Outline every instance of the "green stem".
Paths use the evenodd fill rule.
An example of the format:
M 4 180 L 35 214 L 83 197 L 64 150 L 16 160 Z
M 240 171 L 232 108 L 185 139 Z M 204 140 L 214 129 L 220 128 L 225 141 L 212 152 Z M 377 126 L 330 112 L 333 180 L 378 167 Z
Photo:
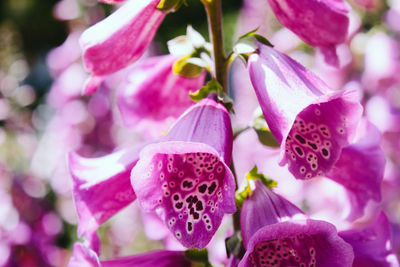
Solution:
M 214 78 L 221 84 L 225 92 L 227 93 L 227 67 L 225 54 L 224 49 L 223 34 L 222 17 L 222 13 L 221 0 L 201 0 L 206 9 L 208 20 L 210 38 L 213 48 L 213 54 L 214 68 L 215 70 L 214 74 Z
M 222 12 L 221 0 L 201 0 L 205 7 L 208 19 L 209 30 L 210 38 L 213 48 L 213 52 L 212 54 L 214 63 L 214 67 L 215 71 L 213 74 L 214 78 L 221 84 L 225 93 L 228 93 L 227 74 L 228 59 L 225 57 L 224 44 L 223 39 Z M 233 224 L 235 232 L 240 231 L 240 210 L 238 209 L 233 215 Z M 230 167 L 235 180 L 236 190 L 238 189 L 238 184 L 237 177 L 234 166 L 233 160 Z

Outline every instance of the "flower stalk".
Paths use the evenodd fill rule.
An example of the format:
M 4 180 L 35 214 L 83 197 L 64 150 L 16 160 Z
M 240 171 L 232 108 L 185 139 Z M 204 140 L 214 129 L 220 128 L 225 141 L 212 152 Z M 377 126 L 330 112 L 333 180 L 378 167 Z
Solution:
M 222 11 L 221 0 L 201 0 L 206 10 L 208 21 L 210 38 L 213 48 L 213 53 L 212 53 L 214 64 L 214 71 L 213 75 L 216 80 L 221 84 L 225 93 L 227 93 L 227 67 L 225 54 L 224 49 L 223 33 L 222 18 Z

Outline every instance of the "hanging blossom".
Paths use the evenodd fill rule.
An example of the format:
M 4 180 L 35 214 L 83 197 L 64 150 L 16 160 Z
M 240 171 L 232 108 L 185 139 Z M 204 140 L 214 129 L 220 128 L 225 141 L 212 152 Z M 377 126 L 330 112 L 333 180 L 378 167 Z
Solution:
M 266 266 L 352 266 L 354 256 L 352 247 L 341 238 L 338 234 L 335 226 L 327 222 L 309 219 L 304 213 L 291 203 L 282 197 L 274 193 L 259 180 L 255 182 L 255 188 L 251 194 L 243 203 L 240 221 L 244 247 L 246 252 L 243 258 L 239 263 L 239 267 Z
M 325 57 L 326 62 L 335 66 L 339 65 L 338 58 L 336 52 L 336 45 L 344 42 L 346 38 L 349 24 L 349 20 L 347 14 L 351 7 L 342 0 L 268 0 L 269 3 L 279 22 L 299 36 L 302 40 L 309 44 L 320 48 Z
M 69 167 L 71 175 L 73 179 L 73 196 L 75 205 L 78 215 L 78 236 L 84 235 L 91 242 L 92 238 L 99 226 L 123 208 L 135 200 L 136 196 L 130 184 L 130 172 L 137 162 L 139 158 L 139 153 L 144 144 L 141 144 L 134 147 L 123 150 L 98 158 L 85 158 L 73 153 L 69 153 Z
M 167 267 L 171 266 L 182 267 L 190 267 L 191 263 L 184 255 L 184 251 L 169 251 L 165 250 L 153 251 L 141 254 L 127 256 L 115 259 L 109 260 L 100 261 L 97 253 L 81 243 L 74 243 L 73 254 L 69 262 L 68 267 L 117 267 L 128 266 L 143 267 L 154 266 Z
M 342 185 L 345 189 L 349 199 L 348 215 L 347 220 L 354 220 L 360 217 L 364 214 L 364 210 L 369 200 L 380 202 L 382 197 L 380 186 L 383 178 L 385 167 L 385 157 L 382 148 L 380 147 L 381 139 L 381 132 L 371 123 L 364 119 L 361 122 L 357 130 L 357 134 L 355 142 L 343 148 L 339 158 L 332 168 L 326 175 L 329 178 Z
M 292 59 L 268 46 L 258 43 L 258 50 L 249 56 L 248 65 L 251 80 L 266 121 L 272 133 L 280 144 L 281 150 L 280 166 L 287 163 L 290 171 L 297 179 L 307 179 L 317 176 L 325 175 L 340 157 L 342 148 L 352 142 L 362 113 L 362 109 L 355 91 L 333 91 L 319 78 Z
M 198 90 L 204 84 L 205 76 L 205 71 L 193 78 L 187 78 L 173 73 L 173 65 L 178 57 L 171 55 L 164 55 L 166 56 L 151 57 L 144 60 L 135 65 L 128 73 L 126 80 L 121 86 L 118 92 L 118 106 L 122 116 L 125 126 L 132 127 L 153 136 L 157 135 L 161 132 L 168 126 L 194 102 L 189 97 L 189 92 Z
M 160 142 L 146 146 L 140 153 L 140 158 L 133 170 L 131 176 L 131 183 L 142 208 L 146 211 L 155 211 L 167 227 L 182 245 L 189 248 L 202 248 L 206 246 L 218 228 L 225 213 L 233 213 L 236 209 L 234 198 L 235 186 L 234 178 L 228 166 L 231 162 L 233 137 L 229 114 L 225 107 L 212 99 L 207 98 L 188 109 L 176 122 Z
M 366 226 L 345 231 L 339 232 L 339 236 L 343 238 L 348 243 L 352 245 L 355 257 L 354 260 L 353 267 L 373 267 L 377 266 L 384 267 L 396 267 L 400 266 L 392 247 L 393 242 L 390 230 L 390 225 L 386 215 L 381 211 L 378 217 Z
M 85 30 L 80 38 L 80 44 L 83 51 L 83 61 L 86 68 L 93 75 L 87 82 L 84 89 L 84 93 L 94 93 L 103 80 L 103 76 L 113 73 L 127 66 L 138 59 L 143 54 L 153 38 L 159 26 L 167 13 L 156 8 L 161 0 L 144 0 L 138 1 L 134 0 L 130 0 L 105 19 Z

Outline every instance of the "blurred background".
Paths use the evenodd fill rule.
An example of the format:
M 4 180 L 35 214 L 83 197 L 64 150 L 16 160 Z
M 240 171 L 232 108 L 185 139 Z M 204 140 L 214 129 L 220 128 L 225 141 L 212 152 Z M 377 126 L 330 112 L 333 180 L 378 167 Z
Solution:
M 77 240 L 76 229 L 77 217 L 72 199 L 70 178 L 66 166 L 66 154 L 70 151 L 76 151 L 83 156 L 92 157 L 101 156 L 143 138 L 140 133 L 124 127 L 115 106 L 115 95 L 113 89 L 117 87 L 119 76 L 113 78 L 93 96 L 81 96 L 82 86 L 88 75 L 83 68 L 78 39 L 83 30 L 110 14 L 115 6 L 99 3 L 95 0 L 1 0 L 0 5 L 0 266 L 66 266 L 71 253 L 72 244 Z M 399 54 L 400 36 L 400 0 L 355 0 L 348 2 L 353 6 L 348 41 L 339 47 L 340 69 L 334 69 L 324 64 L 320 54 L 277 23 L 265 0 L 223 0 L 225 47 L 228 52 L 238 36 L 260 26 L 259 33 L 266 36 L 278 50 L 285 52 L 316 72 L 334 89 L 355 88 L 360 92 L 360 99 L 365 107 L 365 113 L 372 122 L 376 124 L 383 134 L 382 144 L 387 156 L 387 165 L 383 186 L 384 198 L 381 204 L 392 222 L 396 251 L 400 252 L 400 193 L 400 59 Z M 153 236 L 143 225 L 140 212 L 135 203 L 100 228 L 99 233 L 102 243 L 102 257 L 108 258 L 142 252 L 166 246 L 161 236 Z M 162 24 L 148 54 L 164 54 L 168 52 L 166 42 L 175 37 L 186 33 L 186 25 L 190 24 L 204 36 L 208 36 L 204 9 L 199 0 L 187 0 L 188 4 L 175 13 L 168 15 Z M 234 61 L 230 72 L 231 90 L 233 96 L 237 99 L 235 125 L 240 126 L 247 125 L 257 104 L 241 62 Z M 281 191 L 288 194 L 288 198 L 317 214 L 320 207 L 313 207 L 312 201 L 304 193 L 299 196 L 293 190 Z M 224 256 L 224 244 L 217 244 L 215 260 L 222 263 Z M 251 163 L 237 164 L 239 175 L 244 175 Z M 305 189 L 294 182 L 294 187 Z

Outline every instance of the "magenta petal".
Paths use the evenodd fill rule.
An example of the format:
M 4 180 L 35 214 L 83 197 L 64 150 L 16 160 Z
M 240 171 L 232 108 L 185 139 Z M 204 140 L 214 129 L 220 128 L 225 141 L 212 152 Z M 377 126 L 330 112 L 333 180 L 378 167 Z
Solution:
M 119 151 L 100 158 L 84 158 L 72 153 L 69 156 L 69 167 L 73 180 L 73 195 L 79 219 L 78 230 L 79 235 L 85 234 L 88 235 L 97 230 L 98 226 L 100 225 L 120 210 L 136 199 L 135 194 L 130 184 L 130 174 L 131 170 L 136 163 L 139 157 L 139 153 L 141 146 Z
M 206 246 L 218 228 L 225 213 L 233 213 L 236 209 L 234 198 L 235 184 L 233 176 L 229 168 L 220 157 L 217 151 L 207 144 L 190 142 L 170 141 L 149 145 L 140 152 L 140 159 L 132 171 L 131 182 L 142 208 L 148 211 L 155 211 L 173 234 L 185 247 L 194 248 L 202 248 Z
M 349 7 L 344 1 L 340 0 L 268 0 L 272 9 L 280 23 L 298 35 L 302 40 L 311 45 L 324 48 L 330 47 L 334 49 L 335 45 L 339 44 L 344 42 L 346 37 L 349 24 L 349 20 L 346 14 L 348 13 Z M 334 61 L 329 62 L 335 64 L 335 61 Z
M 147 267 L 151 266 L 158 267 L 191 267 L 191 262 L 185 258 L 183 251 L 173 251 L 161 250 L 159 251 L 153 251 L 141 254 L 129 256 L 112 260 L 104 261 L 101 262 L 101 267 L 125 267 L 129 266 L 140 267 Z
M 306 179 L 325 174 L 330 170 L 340 155 L 342 148 L 349 144 L 353 137 L 362 113 L 362 108 L 359 102 L 355 91 L 333 91 L 319 78 L 292 59 L 270 47 L 260 44 L 259 52 L 251 54 L 249 58 L 249 70 L 252 83 L 265 118 L 271 131 L 281 144 L 281 165 L 288 163 L 290 171 L 299 179 Z
M 377 266 L 382 267 L 398 267 L 399 263 L 392 249 L 392 243 L 389 223 L 385 214 L 382 211 L 375 221 L 366 227 L 359 229 L 354 229 L 340 232 L 339 235 L 348 243 L 353 246 L 355 257 L 353 267 L 373 267 Z
M 364 121 L 359 130 L 363 132 L 357 142 L 348 146 L 343 149 L 339 159 L 331 170 L 326 176 L 344 186 L 349 196 L 351 205 L 351 211 L 348 217 L 349 220 L 354 220 L 363 215 L 365 206 L 369 200 L 373 200 L 377 202 L 381 201 L 381 194 L 380 185 L 383 178 L 385 163 L 385 157 L 380 145 L 381 135 L 378 129 L 371 123 Z
M 249 242 L 245 256 L 240 262 L 239 267 L 268 266 L 315 266 L 334 267 L 338 266 L 351 267 L 354 256 L 352 247 L 340 238 L 337 233 L 336 228 L 331 224 L 323 221 L 309 220 L 295 220 L 287 221 L 266 226 L 257 231 L 252 237 Z
M 97 75 L 103 75 L 115 72 L 125 67 L 139 58 L 144 52 L 152 40 L 157 30 L 165 15 L 162 11 L 158 10 L 157 6 L 160 0 L 140 0 L 142 1 L 130 0 L 116 11 L 105 19 L 85 30 L 80 39 L 80 43 L 83 50 L 83 60 L 87 70 Z
M 168 141 L 182 141 L 199 142 L 207 144 L 217 150 L 218 154 L 223 157 L 225 163 L 229 166 L 231 162 L 232 156 L 233 136 L 231 122 L 229 113 L 223 105 L 211 99 L 204 99 L 192 107 L 191 107 L 183 114 L 179 118 L 167 133 L 163 140 Z
M 241 234 L 243 239 L 243 243 L 246 249 L 249 241 L 253 234 L 261 228 L 265 226 L 288 220 L 294 217 L 299 217 L 304 214 L 301 210 L 284 198 L 274 193 L 260 181 L 256 181 L 256 187 L 249 198 L 245 200 L 242 207 L 240 221 L 241 219 Z
M 186 78 L 173 73 L 172 67 L 177 58 L 171 55 L 166 56 L 161 56 L 148 58 L 136 64 L 129 72 L 126 82 L 122 84 L 118 93 L 118 106 L 122 116 L 125 125 L 139 129 L 148 127 L 149 122 L 156 124 L 160 124 L 160 128 L 167 121 L 175 120 L 181 114 L 194 102 L 190 99 L 189 92 L 198 90 L 203 85 L 205 78 L 205 73 L 200 74 L 197 78 Z M 160 132 L 165 131 L 165 129 L 161 128 Z

